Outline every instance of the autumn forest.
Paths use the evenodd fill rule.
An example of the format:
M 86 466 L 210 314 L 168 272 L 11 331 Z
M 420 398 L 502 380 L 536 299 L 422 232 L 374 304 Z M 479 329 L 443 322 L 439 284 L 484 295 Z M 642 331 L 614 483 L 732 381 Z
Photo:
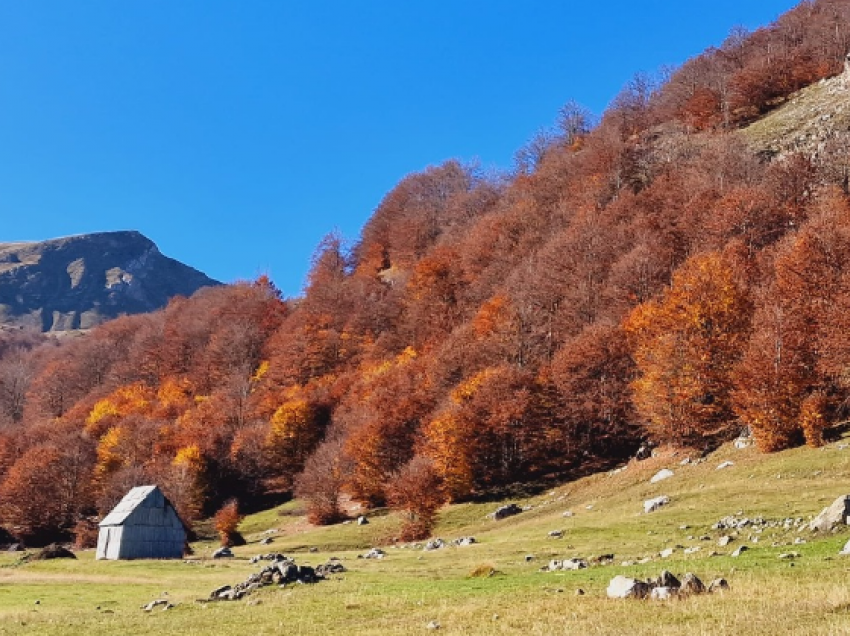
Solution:
M 355 243 L 331 233 L 319 246 L 302 296 L 284 299 L 269 278 L 203 290 L 151 314 L 122 317 L 80 335 L 57 338 L 21 331 L 0 332 L 0 528 L 28 543 L 92 535 L 92 523 L 136 484 L 159 483 L 188 523 L 210 516 L 233 498 L 249 509 L 275 498 L 299 496 L 316 524 L 342 520 L 347 500 L 405 512 L 405 538 L 425 537 L 441 504 L 484 496 L 515 484 L 563 480 L 615 465 L 646 442 L 709 449 L 748 430 L 765 453 L 803 444 L 820 445 L 847 416 L 850 373 L 850 169 L 846 129 L 813 152 L 771 154 L 755 151 L 742 131 L 800 89 L 841 73 L 850 45 L 850 0 L 812 0 L 752 34 L 735 29 L 725 42 L 661 77 L 635 76 L 597 121 L 575 102 L 564 105 L 555 122 L 518 151 L 512 173 L 495 175 L 453 160 L 406 177 L 382 200 Z

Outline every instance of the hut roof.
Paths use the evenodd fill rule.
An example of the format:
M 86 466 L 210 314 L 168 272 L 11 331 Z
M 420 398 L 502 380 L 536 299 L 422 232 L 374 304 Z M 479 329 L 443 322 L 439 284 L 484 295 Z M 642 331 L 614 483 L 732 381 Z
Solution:
M 99 527 L 123 525 L 130 516 L 134 516 L 134 522 L 146 525 L 145 513 L 148 508 L 152 512 L 158 508 L 159 512 L 156 518 L 161 518 L 162 510 L 168 507 L 174 508 L 156 485 L 133 487 L 106 517 L 99 523 Z M 175 510 L 175 515 L 182 526 L 182 523 Z

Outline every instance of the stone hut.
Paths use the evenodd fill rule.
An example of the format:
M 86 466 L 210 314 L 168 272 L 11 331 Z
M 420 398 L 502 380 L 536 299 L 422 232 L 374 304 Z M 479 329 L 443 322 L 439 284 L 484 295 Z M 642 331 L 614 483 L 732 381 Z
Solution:
M 186 530 L 174 507 L 156 485 L 134 487 L 130 490 L 117 505 L 99 524 L 99 532 L 96 558 L 101 559 L 165 559 L 182 557 L 186 540 Z

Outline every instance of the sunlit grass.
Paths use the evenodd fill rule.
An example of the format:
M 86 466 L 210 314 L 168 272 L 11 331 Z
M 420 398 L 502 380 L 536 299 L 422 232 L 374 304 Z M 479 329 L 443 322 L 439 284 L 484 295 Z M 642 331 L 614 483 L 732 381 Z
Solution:
M 0 555 L 0 634 L 216 634 L 421 634 L 432 620 L 447 634 L 777 634 L 850 634 L 850 558 L 837 556 L 849 532 L 817 538 L 808 533 L 767 528 L 753 544 L 744 531 L 725 549 L 715 543 L 720 532 L 710 528 L 719 518 L 736 513 L 773 519 L 810 517 L 850 488 L 850 452 L 836 443 L 820 450 L 797 449 L 769 456 L 726 446 L 699 464 L 680 465 L 684 451 L 630 464 L 624 471 L 596 475 L 516 502 L 531 509 L 500 523 L 486 517 L 498 504 L 464 504 L 445 508 L 434 534 L 448 540 L 472 534 L 479 543 L 433 551 L 387 545 L 399 522 L 383 510 L 371 515 L 369 525 L 343 524 L 322 529 L 308 526 L 296 501 L 246 518 L 241 527 L 249 544 L 236 549 L 237 558 L 226 561 L 207 560 L 216 543 L 199 543 L 193 561 L 98 562 L 86 551 L 75 561 L 20 563 L 18 555 Z M 199 603 L 217 586 L 239 582 L 258 568 L 248 558 L 271 550 L 293 555 L 299 563 L 320 564 L 333 555 L 342 559 L 349 572 L 315 585 L 265 589 L 236 603 Z M 722 575 L 732 587 L 723 593 L 665 602 L 611 601 L 605 597 L 605 586 L 617 574 L 640 577 L 655 576 L 664 568 L 679 575 L 692 570 L 706 582 Z M 551 558 L 590 557 L 614 553 L 614 564 L 572 572 L 539 572 Z M 672 503 L 652 514 L 642 514 L 643 499 L 666 494 Z M 145 613 L 140 607 L 156 598 L 168 598 L 176 608 Z M 357 559 L 357 555 L 380 543 L 388 554 L 383 560 Z M 699 546 L 701 551 L 688 555 L 678 548 L 668 560 L 657 557 L 663 548 Z M 650 485 L 649 478 L 663 466 L 674 469 L 675 477 Z M 740 557 L 730 557 L 731 550 L 745 542 L 751 548 Z M 799 559 L 779 560 L 780 552 L 799 551 Z M 725 460 L 733 460 L 734 467 L 715 470 Z M 547 536 L 550 530 L 563 530 L 561 539 Z M 270 545 L 259 544 L 264 537 L 273 537 Z M 792 544 L 798 536 L 807 543 Z

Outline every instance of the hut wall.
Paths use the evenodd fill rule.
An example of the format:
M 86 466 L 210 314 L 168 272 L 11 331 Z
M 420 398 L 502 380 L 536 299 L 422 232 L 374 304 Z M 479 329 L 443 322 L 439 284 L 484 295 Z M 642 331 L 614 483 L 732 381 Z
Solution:
M 157 559 L 178 558 L 182 557 L 185 541 L 185 533 L 181 527 L 138 525 L 130 525 L 123 528 L 122 538 L 119 554 L 114 558 L 125 559 Z

